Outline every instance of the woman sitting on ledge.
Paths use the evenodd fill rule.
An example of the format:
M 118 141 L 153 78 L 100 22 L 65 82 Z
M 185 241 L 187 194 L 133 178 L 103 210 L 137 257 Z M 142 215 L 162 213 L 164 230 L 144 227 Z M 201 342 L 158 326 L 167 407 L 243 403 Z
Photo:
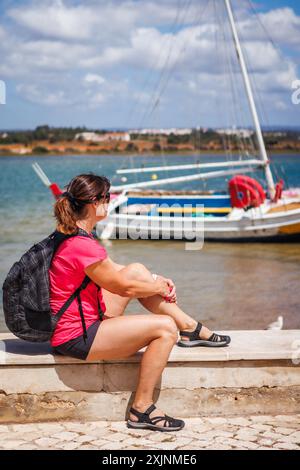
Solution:
M 116 263 L 109 258 L 106 251 L 92 235 L 92 231 L 96 223 L 106 217 L 110 195 L 110 182 L 104 177 L 89 174 L 76 176 L 69 184 L 66 192 L 56 201 L 54 211 L 57 222 L 57 230 L 65 234 L 79 234 L 63 241 L 55 253 L 50 270 L 50 302 L 52 314 L 56 314 L 62 306 L 87 275 L 91 281 L 81 293 L 81 302 L 73 301 L 58 323 L 51 341 L 54 352 L 89 361 L 115 359 L 130 357 L 142 348 L 148 346 L 141 359 L 138 385 L 127 426 L 137 428 L 146 428 L 163 431 L 180 430 L 184 425 L 183 421 L 169 417 L 156 408 L 153 403 L 153 391 L 167 363 L 171 351 L 174 345 L 185 347 L 205 346 L 220 347 L 229 345 L 230 337 L 215 334 L 181 310 L 177 304 L 175 284 L 171 280 L 161 276 L 152 275 L 146 267 L 139 263 L 134 263 L 124 266 Z M 136 298 L 152 314 L 122 315 L 132 298 Z M 178 329 L 181 337 L 178 342 Z

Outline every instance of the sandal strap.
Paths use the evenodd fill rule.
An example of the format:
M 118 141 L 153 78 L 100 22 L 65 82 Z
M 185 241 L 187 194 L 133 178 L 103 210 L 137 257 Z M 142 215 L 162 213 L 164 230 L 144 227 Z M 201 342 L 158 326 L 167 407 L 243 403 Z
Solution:
M 138 411 L 134 408 L 132 407 L 130 408 L 130 412 L 134 415 L 139 418 L 139 421 L 146 421 L 150 420 L 150 419 L 149 415 L 152 414 L 150 413 L 156 409 L 156 406 L 153 404 L 144 412 L 143 413 Z
M 163 421 L 163 425 L 160 427 L 177 427 L 178 425 L 178 420 L 167 415 L 161 416 L 155 416 L 152 418 L 150 418 L 149 414 L 156 409 L 156 407 L 153 403 L 144 413 L 142 413 L 138 411 L 131 407 L 130 412 L 135 415 L 138 419 L 138 422 L 145 422 L 151 424 L 155 426 L 159 422 Z
M 159 422 L 162 421 L 164 421 L 163 427 L 167 427 L 167 423 L 169 423 L 169 427 L 171 427 L 172 423 L 175 422 L 175 419 L 166 415 L 162 416 L 156 416 L 152 418 L 150 418 L 152 424 L 155 425 Z
M 180 331 L 180 335 L 183 336 L 188 337 L 190 341 L 196 340 L 199 339 L 199 335 L 203 325 L 201 324 L 203 323 L 198 322 L 196 328 L 193 332 Z
M 208 341 L 215 342 L 222 342 L 226 341 L 227 338 L 225 336 L 216 334 L 217 333 L 213 333 L 209 339 L 208 340 Z
M 150 415 L 152 412 L 153 411 L 157 408 L 156 407 L 154 404 L 151 404 L 149 408 L 143 413 L 146 415 Z

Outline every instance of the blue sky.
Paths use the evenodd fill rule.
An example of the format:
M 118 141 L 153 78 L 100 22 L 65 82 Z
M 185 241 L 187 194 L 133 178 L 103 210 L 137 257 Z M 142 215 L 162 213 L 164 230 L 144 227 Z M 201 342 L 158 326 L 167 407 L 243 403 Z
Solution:
M 93 128 L 186 127 L 194 126 L 223 127 L 252 125 L 223 3 L 218 0 L 0 0 L 0 79 L 5 82 L 7 90 L 6 105 L 0 105 L 0 129 L 29 128 L 44 124 L 56 126 L 85 126 Z M 263 125 L 300 126 L 300 105 L 293 104 L 291 99 L 293 82 L 300 78 L 300 2 L 296 0 L 252 0 L 258 16 L 253 13 L 248 0 L 232 0 L 261 119 Z

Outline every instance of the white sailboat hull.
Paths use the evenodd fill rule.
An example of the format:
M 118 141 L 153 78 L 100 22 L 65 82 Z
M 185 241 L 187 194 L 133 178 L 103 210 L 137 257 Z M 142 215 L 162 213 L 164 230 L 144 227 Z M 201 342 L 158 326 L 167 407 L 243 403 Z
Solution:
M 97 234 L 100 239 L 107 223 L 115 229 L 111 231 L 111 238 L 136 239 L 166 239 L 189 240 L 197 239 L 222 241 L 231 240 L 241 241 L 246 240 L 260 241 L 271 239 L 275 240 L 300 238 L 300 199 L 285 199 L 275 204 L 268 201 L 261 207 L 245 211 L 241 209 L 234 209 L 225 217 L 202 217 L 198 218 L 177 216 L 178 217 L 142 215 L 111 213 L 106 221 L 97 223 Z

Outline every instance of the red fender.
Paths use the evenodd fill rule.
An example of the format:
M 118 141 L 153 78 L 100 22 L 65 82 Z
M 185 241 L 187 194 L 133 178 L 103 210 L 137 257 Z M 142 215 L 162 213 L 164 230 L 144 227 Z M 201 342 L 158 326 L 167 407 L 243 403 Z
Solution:
M 275 195 L 272 201 L 273 202 L 277 202 L 281 199 L 283 191 L 284 186 L 284 182 L 282 179 L 276 184 L 275 191 Z
M 53 183 L 49 186 L 49 190 L 50 189 L 52 193 L 55 198 L 56 199 L 60 198 L 59 197 L 63 192 L 59 186 L 55 183 Z
M 261 185 L 254 179 L 247 176 L 241 175 L 237 175 L 229 181 L 229 191 L 231 199 L 231 203 L 232 207 L 241 208 L 258 207 L 263 204 L 266 198 L 266 195 Z

